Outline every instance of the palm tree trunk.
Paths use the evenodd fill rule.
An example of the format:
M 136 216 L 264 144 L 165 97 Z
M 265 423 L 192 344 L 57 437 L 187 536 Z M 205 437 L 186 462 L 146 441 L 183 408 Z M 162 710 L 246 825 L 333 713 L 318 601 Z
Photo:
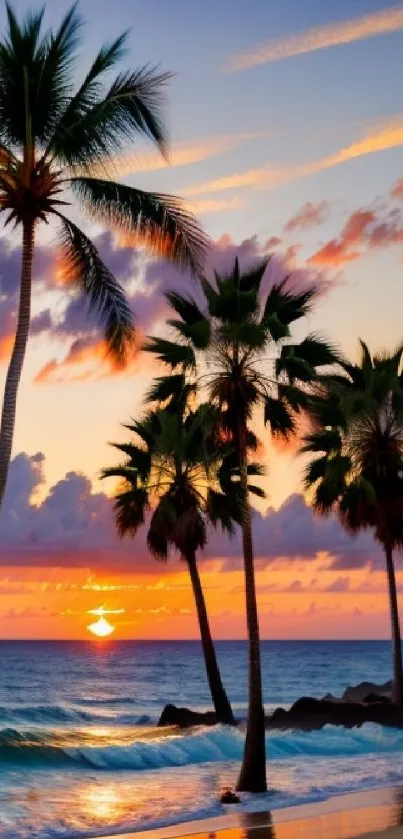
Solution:
M 258 793 L 267 791 L 265 736 L 265 721 L 262 690 L 259 629 L 255 582 L 251 508 L 248 499 L 248 484 L 246 438 L 246 429 L 243 424 L 239 438 L 240 474 L 241 490 L 244 504 L 242 526 L 242 536 L 245 580 L 246 611 L 249 646 L 249 657 L 248 676 L 249 688 L 247 726 L 243 760 L 236 790 Z
M 34 221 L 30 219 L 23 223 L 23 240 L 21 278 L 17 329 L 12 353 L 6 379 L 0 429 L 0 508 L 3 503 L 12 449 L 15 423 L 17 396 L 29 333 L 31 305 L 32 268 L 34 244 Z
M 234 725 L 235 721 L 229 700 L 222 682 L 210 629 L 206 606 L 195 555 L 194 553 L 190 553 L 185 557 L 189 571 L 195 600 L 203 651 L 208 681 L 218 723 Z
M 401 641 L 400 626 L 396 584 L 392 547 L 385 545 L 385 551 L 388 581 L 390 604 L 392 636 L 393 660 L 393 676 L 392 701 L 401 708 L 403 709 L 403 671 Z

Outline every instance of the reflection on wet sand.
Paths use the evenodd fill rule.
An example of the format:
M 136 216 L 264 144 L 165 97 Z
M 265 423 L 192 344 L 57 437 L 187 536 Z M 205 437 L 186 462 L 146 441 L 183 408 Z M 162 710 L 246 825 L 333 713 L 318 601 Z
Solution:
M 226 827 L 224 818 L 219 829 L 208 830 L 195 832 L 195 822 L 192 826 L 191 839 L 358 839 L 365 839 L 378 834 L 380 839 L 403 839 L 403 788 L 384 790 L 378 790 L 360 795 L 355 794 L 332 799 L 318 805 L 308 805 L 270 812 L 233 814 L 228 819 L 236 824 Z M 175 828 L 153 831 L 153 839 L 173 839 L 175 835 Z M 176 835 L 186 836 L 186 826 L 178 826 Z M 136 834 L 136 839 L 151 837 L 151 833 Z M 215 828 L 218 820 L 213 820 L 210 825 Z M 134 839 L 134 833 L 125 839 Z

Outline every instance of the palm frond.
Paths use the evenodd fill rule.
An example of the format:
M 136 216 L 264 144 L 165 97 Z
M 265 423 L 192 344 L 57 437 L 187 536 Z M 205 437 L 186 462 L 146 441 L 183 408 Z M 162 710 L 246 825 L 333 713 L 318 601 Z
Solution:
M 154 558 L 161 561 L 167 561 L 170 542 L 172 545 L 172 532 L 177 520 L 177 516 L 169 494 L 167 492 L 159 501 L 151 517 L 147 534 L 147 544 L 150 551 Z
M 303 410 L 307 410 L 310 408 L 312 396 L 304 390 L 303 390 L 297 385 L 292 385 L 280 382 L 277 386 L 279 400 L 288 405 L 291 410 L 297 413 Z
M 201 320 L 194 324 L 188 324 L 178 319 L 168 319 L 167 325 L 173 328 L 180 337 L 186 341 L 191 343 L 196 350 L 205 350 L 209 345 L 211 332 L 209 320 L 205 319 Z
M 373 360 L 371 354 L 367 345 L 362 339 L 359 339 L 359 343 L 361 351 L 360 367 L 364 370 L 373 370 Z
M 132 347 L 134 338 L 134 326 L 132 313 L 122 288 L 119 283 L 102 261 L 98 252 L 91 240 L 72 222 L 61 214 L 57 214 L 62 224 L 60 241 L 66 264 L 67 274 L 81 289 L 87 298 L 90 306 L 98 315 L 104 327 L 105 338 L 108 350 L 118 361 L 123 361 Z
M 141 448 L 133 443 L 112 443 L 113 447 L 127 455 L 128 461 L 126 468 L 130 468 L 130 473 L 133 477 L 133 469 L 137 472 L 144 483 L 147 479 L 151 469 L 151 455 L 149 451 Z M 125 478 L 129 481 L 129 472 Z
M 40 142 L 48 140 L 67 105 L 71 95 L 72 79 L 72 66 L 79 37 L 82 21 L 77 12 L 77 4 L 74 4 L 64 17 L 56 34 L 50 33 L 44 53 L 43 63 L 34 102 L 32 104 L 32 114 L 34 118 L 34 136 L 37 136 Z
M 114 505 L 116 525 L 118 534 L 121 538 L 126 535 L 136 536 L 139 528 L 145 523 L 145 515 L 149 505 L 148 496 L 147 491 L 143 488 L 131 488 L 116 495 Z
M 239 277 L 239 287 L 242 292 L 248 292 L 252 291 L 257 295 L 259 294 L 261 283 L 271 258 L 272 257 L 266 257 L 262 261 L 242 272 Z M 239 269 L 239 262 L 238 267 Z
M 191 327 L 200 321 L 206 319 L 204 314 L 196 302 L 191 297 L 182 295 L 175 291 L 168 291 L 165 296 L 171 308 L 175 311 L 182 321 Z
M 20 25 L 11 6 L 6 4 L 8 29 L 6 37 L 0 44 L 0 136 L 6 144 L 24 146 L 28 139 L 32 141 L 38 137 L 38 128 L 32 118 L 32 112 L 43 67 L 46 48 L 46 40 L 41 39 L 41 32 L 44 10 L 27 14 L 24 20 Z
M 106 478 L 118 478 L 129 484 L 131 484 L 133 489 L 137 488 L 137 485 L 139 474 L 137 469 L 127 464 L 121 464 L 120 466 L 103 468 L 100 473 L 100 479 L 102 480 Z
M 282 322 L 276 313 L 268 315 L 263 315 L 262 320 L 262 324 L 270 334 L 273 341 L 276 343 L 284 339 L 289 337 L 290 331 L 288 324 Z
M 296 355 L 294 346 L 290 345 L 284 345 L 281 349 L 280 355 L 275 362 L 275 368 L 276 378 L 280 380 L 284 379 L 288 382 L 292 384 L 299 382 L 310 384 L 312 380 L 314 371 L 309 363 Z
M 180 399 L 184 392 L 188 393 L 185 376 L 182 374 L 173 375 L 158 377 L 154 379 L 146 395 L 145 400 L 147 402 L 164 402 L 173 399 L 177 402 Z
M 270 424 L 271 430 L 274 436 L 278 436 L 287 439 L 295 433 L 296 427 L 293 412 L 288 405 L 279 398 L 269 397 L 265 397 L 264 410 L 264 420 L 266 424 Z
M 115 64 L 122 54 L 126 37 L 124 34 L 112 44 L 101 51 L 96 58 L 82 86 L 67 108 L 60 121 L 49 147 L 54 156 L 73 168 L 79 166 L 90 171 L 94 165 L 104 163 L 107 168 L 116 153 L 140 134 L 158 145 L 162 153 L 166 153 L 166 137 L 161 115 L 164 88 L 171 77 L 170 73 L 158 73 L 155 68 L 146 66 L 134 71 L 118 75 L 107 92 L 101 96 L 100 81 L 105 72 Z
M 73 189 L 91 216 L 113 228 L 122 231 L 133 238 L 133 243 L 142 244 L 149 248 L 156 254 L 170 259 L 181 267 L 188 267 L 197 274 L 203 264 L 208 238 L 193 215 L 185 209 L 182 200 L 173 196 L 142 191 L 129 186 L 95 178 L 74 177 L 70 182 Z
M 231 536 L 234 534 L 234 522 L 240 522 L 242 514 L 239 503 L 238 505 L 227 495 L 218 491 L 211 487 L 208 491 L 206 506 L 208 518 L 210 522 L 215 528 L 220 527 Z
M 186 369 L 195 369 L 195 357 L 193 349 L 191 347 L 160 338 L 156 337 L 150 337 L 143 347 L 145 351 L 155 354 L 159 360 L 168 365 L 174 369 L 182 365 Z
M 318 454 L 323 452 L 329 454 L 333 452 L 339 453 L 341 451 L 342 441 L 340 433 L 338 429 L 327 429 L 325 428 L 308 435 L 304 438 L 305 442 L 301 450 L 302 453 L 311 453 Z
M 294 349 L 296 357 L 302 360 L 311 366 L 315 371 L 317 367 L 329 366 L 335 364 L 338 360 L 338 353 L 335 347 L 327 341 L 321 336 L 316 333 L 311 333 L 302 341 L 298 344 L 294 345 Z
M 317 484 L 314 496 L 313 505 L 316 512 L 322 515 L 327 515 L 334 510 L 336 504 L 339 498 L 339 493 L 334 483 L 325 477 Z
M 286 277 L 282 282 L 274 285 L 269 292 L 266 301 L 263 314 L 266 319 L 276 314 L 280 321 L 288 326 L 293 322 L 308 314 L 311 309 L 312 303 L 317 293 L 314 287 L 298 293 L 291 290 L 288 285 L 290 277 Z
M 304 485 L 306 489 L 310 488 L 320 480 L 324 478 L 326 474 L 328 465 L 328 457 L 325 455 L 313 459 L 307 466 L 304 475 Z

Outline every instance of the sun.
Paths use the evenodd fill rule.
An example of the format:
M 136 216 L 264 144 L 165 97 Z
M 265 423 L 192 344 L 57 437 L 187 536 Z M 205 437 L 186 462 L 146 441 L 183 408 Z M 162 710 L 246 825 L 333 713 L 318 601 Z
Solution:
M 108 622 L 104 617 L 100 617 L 97 621 L 91 624 L 87 627 L 90 632 L 99 637 L 106 637 L 115 631 L 115 627 Z
M 90 610 L 89 609 L 88 614 L 96 615 L 99 619 L 86 627 L 93 634 L 101 638 L 105 638 L 111 635 L 115 631 L 115 627 L 104 618 L 105 614 L 119 614 L 125 611 L 123 609 L 115 610 L 107 610 L 102 606 L 96 609 Z

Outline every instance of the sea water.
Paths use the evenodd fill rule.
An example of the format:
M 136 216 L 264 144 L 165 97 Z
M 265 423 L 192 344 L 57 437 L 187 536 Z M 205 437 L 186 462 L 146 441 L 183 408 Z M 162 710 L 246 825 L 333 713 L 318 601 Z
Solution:
M 4 839 L 47 839 L 90 836 L 138 830 L 228 813 L 228 809 L 217 801 L 221 787 L 235 784 L 243 749 L 243 732 L 219 726 L 180 733 L 156 727 L 163 705 L 171 702 L 202 710 L 211 708 L 199 642 L 107 642 L 0 642 L 0 836 Z M 332 794 L 403 782 L 403 732 L 368 724 L 359 729 L 346 730 L 329 726 L 318 732 L 274 732 L 267 735 L 268 778 L 270 790 L 265 796 L 245 796 L 241 806 L 251 811 L 320 800 Z M 391 652 L 388 642 L 262 642 L 262 660 L 265 706 L 268 711 L 279 705 L 287 706 L 302 695 L 323 696 L 328 692 L 339 694 L 349 685 L 365 680 L 383 682 L 391 677 Z M 237 717 L 246 715 L 247 648 L 245 642 L 218 642 L 217 649 L 223 679 Z

